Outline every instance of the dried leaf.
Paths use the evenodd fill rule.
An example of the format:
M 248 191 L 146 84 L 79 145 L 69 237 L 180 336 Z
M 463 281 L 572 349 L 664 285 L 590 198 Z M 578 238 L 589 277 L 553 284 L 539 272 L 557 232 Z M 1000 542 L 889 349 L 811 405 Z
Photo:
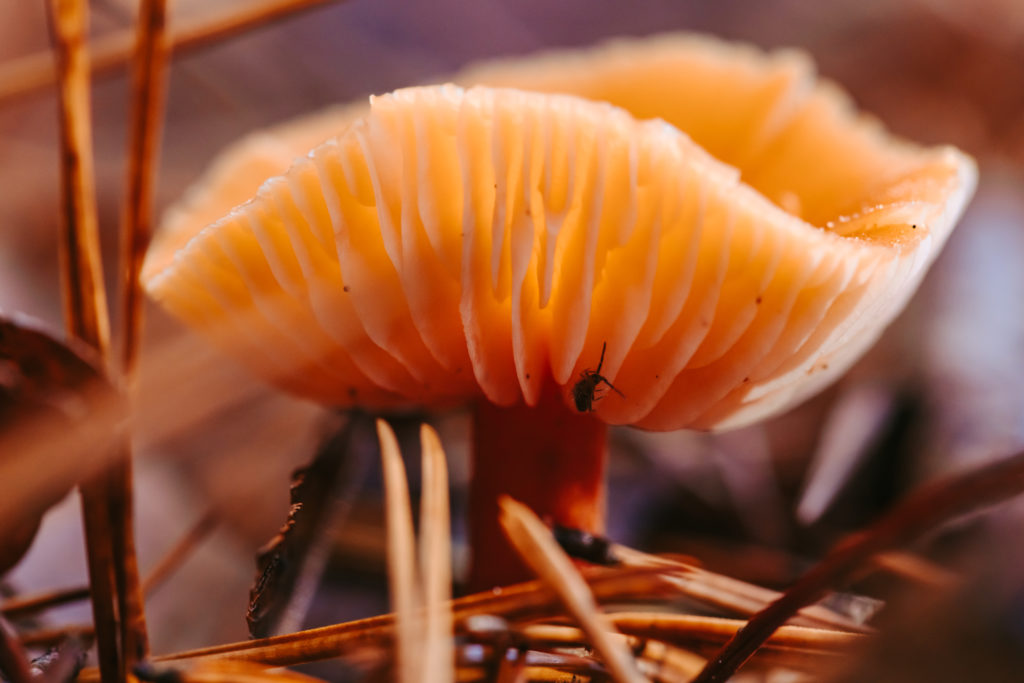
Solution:
M 16 563 L 30 544 L 42 514 L 65 495 L 79 480 L 100 465 L 100 456 L 86 438 L 79 442 L 72 438 L 79 427 L 88 427 L 82 434 L 111 435 L 122 408 L 117 394 L 105 379 L 96 356 L 81 344 L 60 342 L 44 331 L 39 324 L 22 316 L 0 317 L 0 540 L 0 574 Z M 51 443 L 56 447 L 53 453 L 59 460 L 48 457 Z M 113 415 L 107 412 L 114 405 L 117 409 Z
M 76 342 L 60 342 L 43 330 L 41 324 L 22 315 L 0 315 L 0 428 L 8 426 L 27 413 L 43 410 L 68 417 L 79 416 L 86 407 L 79 404 L 75 392 L 94 381 L 104 381 L 98 357 L 88 347 Z
M 338 491 L 341 481 L 361 482 L 363 478 L 353 471 L 361 468 L 351 455 L 352 436 L 360 418 L 352 415 L 341 431 L 324 443 L 308 466 L 293 473 L 290 489 L 291 504 L 286 522 L 275 537 L 259 551 L 257 558 L 257 575 L 252 588 L 246 617 L 251 637 L 266 637 L 276 631 L 296 597 L 296 587 L 306 582 L 302 581 L 303 575 L 312 575 L 308 583 L 315 584 L 324 564 L 330 537 L 325 530 L 337 516 L 339 498 Z M 309 585 L 303 591 L 313 592 L 314 586 Z

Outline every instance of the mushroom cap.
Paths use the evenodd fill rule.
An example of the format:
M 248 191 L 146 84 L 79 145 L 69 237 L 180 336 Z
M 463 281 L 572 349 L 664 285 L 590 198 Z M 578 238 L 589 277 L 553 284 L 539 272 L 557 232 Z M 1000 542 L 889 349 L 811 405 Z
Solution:
M 673 36 L 477 68 L 459 79 L 501 85 L 466 89 L 453 85 L 407 88 L 249 139 L 229 152 L 170 216 L 143 269 L 144 286 L 157 300 L 273 383 L 304 397 L 341 406 L 357 404 L 383 408 L 485 397 L 498 405 L 535 404 L 546 382 L 559 384 L 568 405 L 581 372 L 595 369 L 607 343 L 600 374 L 621 391 L 593 404 L 598 418 L 655 429 L 735 427 L 783 410 L 833 380 L 867 348 L 902 308 L 950 232 L 973 191 L 976 173 L 972 160 L 952 148 L 923 149 L 894 139 L 855 111 L 834 87 L 816 82 L 808 60 L 792 52 L 770 55 L 705 39 Z M 253 151 L 263 172 L 277 172 L 247 202 Z M 293 159 L 321 137 L 327 140 L 302 157 Z

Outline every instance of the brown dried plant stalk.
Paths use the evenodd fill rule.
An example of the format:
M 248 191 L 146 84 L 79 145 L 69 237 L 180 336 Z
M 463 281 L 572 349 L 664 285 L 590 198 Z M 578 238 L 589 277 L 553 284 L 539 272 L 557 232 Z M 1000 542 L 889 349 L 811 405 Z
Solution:
M 121 370 L 130 393 L 134 388 L 142 320 L 142 295 L 138 280 L 143 258 L 152 234 L 153 209 L 152 200 L 155 181 L 155 164 L 163 118 L 166 72 L 166 0 L 143 0 L 140 7 L 132 92 L 131 127 L 128 146 L 127 189 L 122 210 L 121 241 L 121 307 L 124 332 L 122 343 Z M 113 492 L 111 498 L 116 582 L 120 608 L 121 670 L 119 677 L 123 679 L 135 663 L 144 659 L 148 653 L 148 637 L 134 541 L 132 479 L 132 456 L 130 439 L 125 438 L 122 457 L 112 469 Z
M 172 29 L 167 42 L 171 51 L 176 54 L 211 45 L 236 35 L 274 22 L 333 1 L 329 0 L 264 0 L 260 2 L 243 1 L 234 6 Z M 58 79 L 52 53 L 40 52 L 7 62 L 0 69 L 0 102 L 43 90 L 53 84 Z M 134 53 L 135 35 L 130 29 L 117 31 L 92 41 L 90 69 L 93 74 L 105 74 L 113 72 L 129 63 Z
M 61 161 L 63 220 L 59 245 L 66 324 L 71 336 L 89 344 L 105 358 L 109 343 L 108 317 L 99 246 L 91 133 L 89 64 L 86 43 L 89 9 L 83 0 L 50 0 L 49 18 L 57 60 L 57 77 L 60 107 Z M 108 504 L 111 491 L 109 478 L 101 476 L 82 483 L 81 489 L 88 564 L 99 660 L 104 682 L 117 680 L 121 659 L 118 640 L 118 603 L 116 591 L 113 527 Z

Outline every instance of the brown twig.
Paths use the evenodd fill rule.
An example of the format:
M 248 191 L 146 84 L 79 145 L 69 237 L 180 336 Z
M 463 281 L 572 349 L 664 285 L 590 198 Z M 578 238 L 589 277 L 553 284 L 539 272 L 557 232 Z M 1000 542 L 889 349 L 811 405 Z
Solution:
M 83 341 L 104 356 L 109 342 L 108 314 L 102 272 L 95 191 L 89 88 L 89 58 L 85 42 L 88 31 L 87 4 L 74 0 L 49 0 L 49 18 L 57 61 L 57 76 L 59 89 L 62 177 L 62 223 L 59 250 L 63 280 L 65 323 L 72 336 Z
M 146 657 L 148 653 L 148 641 L 134 536 L 133 468 L 129 440 L 125 439 L 120 445 L 122 457 L 115 461 L 108 472 L 109 486 L 107 495 L 108 515 L 118 614 L 120 644 L 119 679 L 125 681 L 132 666 Z
M 48 609 L 90 598 L 90 592 L 88 586 L 77 586 L 70 588 L 60 589 L 29 596 L 18 596 L 4 601 L 0 608 L 0 614 L 9 619 L 16 619 Z
M 153 209 L 156 164 L 162 127 L 166 85 L 166 65 L 168 53 L 166 29 L 166 0 L 143 0 L 140 7 L 136 55 L 134 64 L 131 124 L 128 148 L 127 189 L 122 209 L 121 238 L 121 312 L 125 327 L 121 361 L 121 369 L 130 386 L 135 376 L 142 320 L 141 309 L 142 298 L 139 276 L 143 259 L 152 235 Z
M 166 0 L 144 0 L 140 6 L 134 67 L 125 200 L 122 209 L 121 236 L 121 308 L 124 330 L 122 345 L 121 370 L 129 391 L 134 387 L 142 320 L 141 307 L 142 297 L 138 280 L 143 258 L 152 234 L 153 192 L 155 181 L 155 164 L 162 125 L 166 75 Z M 120 609 L 121 663 L 123 679 L 135 663 L 145 658 L 148 653 L 148 638 L 134 542 L 132 476 L 132 457 L 130 441 L 126 439 L 122 458 L 111 474 L 111 510 L 116 582 Z
M 189 22 L 171 30 L 168 42 L 172 53 L 179 54 L 208 45 L 328 3 L 333 0 L 265 0 L 261 2 L 239 2 L 230 8 L 199 20 Z M 43 90 L 54 83 L 57 74 L 52 53 L 41 52 L 10 61 L 0 67 L 0 103 L 27 94 Z M 132 57 L 135 36 L 131 30 L 121 30 L 94 40 L 92 46 L 92 74 L 106 74 L 125 66 Z
M 88 32 L 88 8 L 85 0 L 50 0 L 48 14 L 57 60 L 57 76 L 60 110 L 63 221 L 59 243 L 66 325 L 72 337 L 84 341 L 105 357 L 109 341 L 108 319 L 100 255 L 93 166 L 89 87 L 89 59 L 86 44 Z M 102 476 L 82 483 L 81 490 L 89 572 L 101 671 L 105 682 L 116 680 L 120 658 L 117 627 L 118 619 L 110 513 L 108 506 L 109 482 Z
M 76 624 L 50 628 L 43 628 L 19 634 L 19 639 L 23 647 L 38 649 L 47 649 L 55 647 L 71 639 L 77 639 L 88 642 L 94 638 L 95 630 L 91 624 Z M 93 680 L 101 680 L 96 675 Z
M 90 591 L 92 600 L 94 627 L 98 652 L 98 657 L 103 683 L 118 682 L 121 657 L 119 637 L 117 591 L 114 567 L 114 552 L 111 542 L 111 521 L 107 504 L 109 497 L 108 477 L 102 476 L 81 484 L 81 491 Z
M 677 585 L 682 594 L 695 601 L 746 616 L 752 616 L 780 597 L 779 592 L 708 570 L 680 560 L 641 552 L 624 546 L 615 546 L 615 554 L 628 566 L 656 566 L 671 567 L 679 570 L 670 580 Z M 803 608 L 790 620 L 791 624 L 864 633 L 874 631 L 871 627 L 860 624 L 821 605 L 811 605 Z
M 25 651 L 23 646 L 6 620 L 0 617 L 0 671 L 10 683 L 32 683 L 33 678 Z
M 696 679 L 696 683 L 707 683 L 726 680 L 788 619 L 802 607 L 819 599 L 831 588 L 848 580 L 874 555 L 903 545 L 927 530 L 956 517 L 1004 500 L 1024 491 L 1024 451 L 995 463 L 940 481 L 925 485 L 864 531 L 849 536 L 833 548 L 824 559 L 803 576 L 779 599 L 753 617 L 718 653 Z

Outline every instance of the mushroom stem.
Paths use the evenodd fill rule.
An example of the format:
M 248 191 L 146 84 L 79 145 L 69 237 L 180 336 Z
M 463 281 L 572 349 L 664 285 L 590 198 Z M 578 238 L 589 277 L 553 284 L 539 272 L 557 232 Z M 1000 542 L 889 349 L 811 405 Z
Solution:
M 525 580 L 532 576 L 503 534 L 498 521 L 498 500 L 504 493 L 525 504 L 546 521 L 599 533 L 604 532 L 605 468 L 607 448 L 607 425 L 590 414 L 578 412 L 567 405 L 559 387 L 552 382 L 546 386 L 536 406 L 499 407 L 486 401 L 479 401 L 474 417 L 473 438 L 473 476 L 469 499 L 470 514 L 471 570 L 467 588 L 475 591 Z

